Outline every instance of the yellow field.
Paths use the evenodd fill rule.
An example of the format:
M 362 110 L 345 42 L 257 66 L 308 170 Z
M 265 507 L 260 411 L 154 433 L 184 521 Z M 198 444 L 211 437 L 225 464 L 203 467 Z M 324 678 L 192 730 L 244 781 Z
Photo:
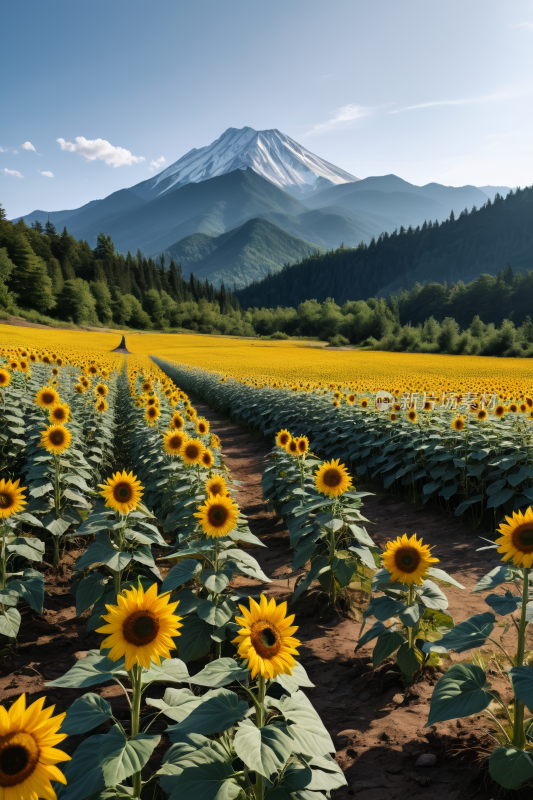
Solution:
M 334 384 L 348 386 L 361 393 L 384 389 L 397 393 L 401 391 L 458 392 L 495 392 L 502 398 L 533 394 L 533 365 L 526 359 L 356 351 L 335 351 L 318 347 L 316 343 L 288 341 L 272 342 L 186 334 L 137 334 L 125 333 L 128 349 L 137 355 L 151 355 L 247 381 L 284 384 Z M 29 348 L 73 349 L 86 355 L 103 356 L 119 344 L 121 333 L 108 333 L 36 329 L 0 325 L 0 348 L 23 346 Z

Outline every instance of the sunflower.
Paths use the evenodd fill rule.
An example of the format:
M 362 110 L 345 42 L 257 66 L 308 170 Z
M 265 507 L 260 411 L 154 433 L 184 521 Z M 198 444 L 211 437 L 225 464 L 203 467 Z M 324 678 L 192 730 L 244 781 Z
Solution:
M 308 452 L 309 448 L 309 441 L 307 437 L 302 435 L 296 438 L 295 441 L 296 445 L 299 455 L 304 455 Z
M 297 446 L 296 439 L 295 438 L 291 438 L 291 439 L 288 443 L 285 448 L 286 452 L 294 456 L 298 456 L 299 454 Z
M 152 383 L 149 381 L 145 381 L 142 385 L 142 391 L 145 393 L 152 391 Z
M 195 409 L 193 408 L 188 408 L 186 411 L 187 416 L 190 421 L 193 422 L 197 419 L 197 413 Z
M 398 418 L 396 413 L 392 412 L 389 416 L 390 421 L 396 421 Z
M 286 617 L 287 603 L 283 602 L 278 607 L 272 597 L 269 602 L 263 593 L 258 604 L 250 597 L 250 611 L 241 605 L 242 617 L 236 617 L 236 622 L 242 626 L 233 642 L 238 645 L 238 654 L 246 661 L 246 665 L 251 671 L 252 680 L 258 674 L 271 680 L 280 674 L 291 674 L 296 662 L 293 655 L 298 655 L 299 640 L 293 637 L 299 626 L 292 626 L 294 615 Z
M 368 406 L 368 401 L 367 399 L 363 399 L 360 404 L 362 408 L 366 409 Z
M 459 432 L 459 431 L 463 430 L 465 426 L 465 422 L 464 421 L 461 417 L 457 417 L 452 421 L 451 425 L 454 430 Z
M 166 453 L 173 456 L 179 455 L 184 442 L 188 440 L 188 434 L 184 432 L 182 433 L 176 430 L 171 429 L 164 433 L 163 434 L 163 448 Z
M 106 397 L 108 393 L 108 386 L 102 383 L 99 383 L 94 387 L 94 391 L 97 396 L 102 397 Z
M 26 708 L 26 697 L 23 693 L 8 710 L 0 706 L 0 797 L 4 800 L 38 800 L 38 798 L 55 799 L 56 795 L 50 782 L 57 781 L 66 785 L 65 777 L 55 764 L 62 761 L 69 761 L 71 757 L 54 746 L 68 737 L 66 733 L 57 733 L 65 717 L 65 713 L 53 716 L 55 705 L 42 710 L 46 697 L 40 698 Z
M 38 406 L 44 409 L 49 408 L 61 402 L 58 392 L 52 387 L 43 387 L 36 393 L 34 401 Z
M 201 463 L 205 468 L 209 469 L 213 466 L 214 462 L 214 457 L 212 452 L 206 447 L 201 457 Z
M 516 413 L 518 411 L 518 407 L 516 403 L 511 403 L 508 407 L 508 411 L 512 413 Z
M 29 365 L 27 361 L 23 360 L 22 359 L 19 363 L 19 370 L 23 372 L 27 372 L 29 369 Z
M 46 449 L 49 452 L 55 455 L 59 455 L 65 451 L 70 445 L 72 437 L 71 433 L 62 425 L 55 425 L 48 426 L 41 434 L 41 438 L 40 445 Z
M 100 488 L 104 490 L 100 494 L 106 499 L 106 506 L 122 514 L 126 514 L 135 509 L 138 505 L 143 494 L 141 490 L 144 488 L 133 474 L 133 471 L 128 474 L 125 470 L 121 473 L 117 472 L 110 478 L 108 478 L 106 484 L 99 484 Z
M 8 517 L 21 511 L 26 504 L 23 493 L 26 487 L 19 487 L 19 480 L 13 481 L 2 479 L 0 482 L 0 519 Z
M 220 449 L 220 440 L 218 436 L 212 433 L 210 441 L 209 446 L 212 449 Z
M 96 410 L 103 414 L 108 408 L 108 404 L 106 400 L 103 398 L 101 398 L 96 400 L 95 406 Z
M 515 565 L 530 568 L 533 564 L 533 510 L 530 506 L 523 515 L 521 511 L 514 512 L 512 517 L 505 517 L 507 524 L 503 523 L 499 527 L 498 532 L 503 535 L 495 542 L 500 545 L 497 552 L 503 553 L 502 560 L 507 561 L 511 559 Z
M 11 376 L 9 372 L 8 371 L 4 369 L 0 369 L 0 387 L 3 386 L 8 386 L 11 380 Z
M 417 414 L 416 410 L 412 409 L 408 412 L 407 416 L 408 420 L 413 423 L 413 424 L 417 422 Z
M 227 485 L 225 480 L 222 476 L 218 475 L 214 475 L 205 482 L 205 488 L 208 495 L 216 496 L 219 495 L 227 495 Z
M 284 428 L 277 433 L 276 438 L 276 444 L 277 446 L 285 449 L 292 437 L 289 431 Z
M 344 465 L 339 463 L 340 459 L 324 462 L 321 466 L 315 473 L 315 484 L 318 491 L 330 497 L 338 497 L 348 490 L 352 484 L 352 479 L 349 475 Z
M 519 407 L 519 411 L 522 413 L 525 413 L 528 409 L 528 407 L 526 403 L 521 403 Z
M 199 438 L 190 438 L 185 441 L 181 449 L 180 454 L 183 460 L 186 465 L 200 464 L 205 447 Z
M 83 394 L 86 390 L 86 388 L 80 383 L 76 383 L 74 387 L 76 393 L 81 394 Z
M 62 404 L 58 403 L 49 408 L 49 415 L 50 421 L 54 424 L 62 424 L 69 420 L 70 413 L 70 406 L 66 403 Z
M 117 605 L 105 605 L 109 613 L 102 618 L 108 623 L 96 631 L 108 635 L 101 644 L 101 649 L 110 649 L 108 657 L 115 662 L 125 655 L 125 667 L 129 672 L 136 663 L 149 670 L 151 662 L 160 665 L 161 657 L 168 658 L 175 647 L 172 637 L 181 635 L 178 629 L 182 626 L 181 617 L 173 613 L 179 602 L 169 603 L 169 593 L 158 596 L 155 582 L 145 593 L 141 583 L 138 587 L 127 590 L 117 596 Z
M 149 426 L 150 425 L 154 424 L 159 417 L 161 412 L 157 406 L 151 405 L 146 408 L 145 418 Z
M 422 584 L 427 570 L 433 563 L 437 563 L 439 559 L 431 557 L 429 545 L 422 545 L 422 539 L 418 540 L 415 533 L 409 538 L 405 534 L 394 541 L 387 542 L 386 549 L 382 557 L 384 567 L 391 575 L 391 582 L 400 582 L 410 585 L 414 583 L 418 585 Z
M 196 420 L 195 431 L 200 435 L 205 435 L 209 433 L 210 424 L 205 418 L 201 417 Z
M 209 494 L 204 504 L 199 506 L 194 516 L 197 517 L 205 535 L 214 538 L 225 536 L 231 532 L 235 527 L 237 523 L 239 512 L 239 508 L 230 497 L 222 495 L 213 495 Z
M 90 388 L 91 384 L 90 380 L 86 377 L 85 376 L 81 376 L 79 380 L 79 382 L 83 385 L 86 390 Z
M 160 405 L 158 397 L 154 395 L 149 397 L 148 397 L 145 402 L 145 403 L 147 407 L 154 406 L 159 408 Z
M 335 399 L 336 400 L 333 400 L 332 404 L 334 408 L 338 408 L 340 405 L 339 401 Z
M 183 418 L 179 412 L 175 412 L 170 422 L 170 427 L 175 428 L 173 429 L 179 430 L 183 427 L 185 423 Z
M 483 421 L 488 417 L 487 412 L 486 410 L 482 408 L 477 412 L 476 417 L 478 420 Z
M 9 368 L 13 371 L 17 371 L 19 368 L 19 362 L 16 360 L 10 360 L 8 364 Z
M 356 399 L 356 396 L 353 394 L 349 394 L 346 398 L 346 403 L 350 405 L 355 403 Z
M 502 418 L 505 414 L 506 409 L 505 408 L 502 404 L 500 404 L 495 407 L 494 411 L 494 415 L 497 417 Z
M 93 364 L 91 364 L 87 369 L 87 373 L 92 376 L 94 376 L 98 374 L 98 370 L 96 366 Z

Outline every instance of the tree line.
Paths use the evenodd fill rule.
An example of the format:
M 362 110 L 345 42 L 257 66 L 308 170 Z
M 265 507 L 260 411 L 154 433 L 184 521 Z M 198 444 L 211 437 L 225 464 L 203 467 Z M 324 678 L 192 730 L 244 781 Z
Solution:
M 180 265 L 162 255 L 157 261 L 138 252 L 133 256 L 129 251 L 126 256 L 116 252 L 110 236 L 100 233 L 94 250 L 85 240 L 77 240 L 69 234 L 65 226 L 60 234 L 50 221 L 44 227 L 37 221 L 29 227 L 22 219 L 13 223 L 7 219 L 4 209 L 0 205 L 0 307 L 10 313 L 22 312 L 30 319 L 46 321 L 43 316 L 83 325 L 115 325 L 147 330 L 152 329 L 185 328 L 206 333 L 253 334 L 248 314 L 242 313 L 238 299 L 222 285 L 218 290 L 208 280 L 200 281 L 192 272 L 187 280 L 183 275 Z

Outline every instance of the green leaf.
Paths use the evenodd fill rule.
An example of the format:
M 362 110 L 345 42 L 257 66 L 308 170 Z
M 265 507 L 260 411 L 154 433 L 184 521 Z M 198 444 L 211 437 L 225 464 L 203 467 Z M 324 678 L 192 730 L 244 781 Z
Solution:
M 162 659 L 160 666 L 152 662 L 149 671 L 143 671 L 141 678 L 141 683 L 145 685 L 156 681 L 182 683 L 190 680 L 188 671 L 186 665 L 182 660 L 176 658 Z
M 204 586 L 212 592 L 219 594 L 227 587 L 234 575 L 234 571 L 228 563 L 225 569 L 216 571 L 212 569 L 203 569 L 199 576 L 199 579 Z
M 443 570 L 434 567 L 430 567 L 426 570 L 426 574 L 434 578 L 443 582 L 454 586 L 463 590 L 465 587 L 456 581 L 456 580 Z
M 491 589 L 506 582 L 512 581 L 513 577 L 512 571 L 506 564 L 495 568 L 481 579 L 471 592 L 474 593 Z
M 423 604 L 429 608 L 440 611 L 445 611 L 448 607 L 448 601 L 445 595 L 439 587 L 432 580 L 425 580 L 420 590 L 418 590 L 418 594 Z
M 128 741 L 121 730 L 115 726 L 110 733 L 113 733 L 113 737 L 108 736 L 100 748 L 99 757 L 103 775 L 106 786 L 112 787 L 139 771 L 144 767 L 150 758 L 153 751 L 160 741 L 160 736 L 141 733 Z
M 81 659 L 69 670 L 61 677 L 44 685 L 48 686 L 52 686 L 72 688 L 82 688 L 104 683 L 113 679 L 113 672 L 124 672 L 124 658 L 117 662 L 113 662 L 98 650 L 91 650 L 85 658 Z
M 200 563 L 193 559 L 185 559 L 177 564 L 170 570 L 162 584 L 161 591 L 164 592 L 175 589 L 192 578 L 196 574 L 200 572 L 202 568 Z
M 179 603 L 177 610 L 177 612 L 181 617 L 195 611 L 200 601 L 198 597 L 189 589 L 183 589 L 173 596 L 172 600 Z
M 444 721 L 479 713 L 488 707 L 493 698 L 491 694 L 484 670 L 478 666 L 470 664 L 456 664 L 449 668 L 447 672 L 441 677 L 434 688 L 431 700 L 429 717 L 425 727 Z
M 366 644 L 370 641 L 379 636 L 382 632 L 386 630 L 385 625 L 381 622 L 376 622 L 364 635 L 360 637 L 355 648 L 355 651 Z
M 405 627 L 414 627 L 424 613 L 424 607 L 418 603 L 414 602 L 398 614 L 398 616 Z
M 486 508 L 496 508 L 502 505 L 506 502 L 513 497 L 513 491 L 508 488 L 504 488 L 494 494 L 488 499 Z
M 198 673 L 189 678 L 189 683 L 212 688 L 217 688 L 225 685 L 237 680 L 243 682 L 249 677 L 249 669 L 241 666 L 231 656 L 217 659 L 209 664 Z
M 329 752 L 336 752 L 330 736 L 317 713 L 309 700 L 303 692 L 298 691 L 289 696 L 284 696 L 280 704 L 280 710 L 288 724 L 287 730 L 293 741 L 293 753 L 315 756 L 319 756 Z
M 483 500 L 482 495 L 476 495 L 464 501 L 456 508 L 455 513 L 456 516 L 459 516 L 464 513 L 464 511 L 472 505 Z
M 102 743 L 106 741 L 114 729 L 107 734 L 94 735 L 82 741 L 73 755 L 72 760 L 61 765 L 61 769 L 67 781 L 67 785 L 58 787 L 58 800 L 78 800 L 89 797 L 96 792 L 104 788 L 105 784 L 100 765 L 99 754 Z
M 194 615 L 185 618 L 180 629 L 180 636 L 175 639 L 175 643 L 180 657 L 184 662 L 195 660 L 204 656 L 210 651 L 212 644 L 211 635 L 212 627 L 202 619 Z
M 168 717 L 178 723 L 183 721 L 202 701 L 202 697 L 196 697 L 191 690 L 183 688 L 182 689 L 166 688 L 163 699 L 146 698 L 147 705 L 160 709 Z
M 10 639 L 16 639 L 21 623 L 21 616 L 15 607 L 7 607 L 4 612 L 0 612 L 0 634 L 5 636 Z
M 61 726 L 61 730 L 69 735 L 86 733 L 109 719 L 113 716 L 112 708 L 109 702 L 100 696 L 93 693 L 88 693 L 74 701 L 67 711 L 66 716 Z
M 76 614 L 79 616 L 86 610 L 94 604 L 99 597 L 104 593 L 108 578 L 98 571 L 94 571 L 83 579 L 79 584 L 76 591 Z
M 220 688 L 209 692 L 203 696 L 201 704 L 192 710 L 190 714 L 179 724 L 168 728 L 166 732 L 174 742 L 173 734 L 194 733 L 200 733 L 206 735 L 222 732 L 235 725 L 238 720 L 242 719 L 248 709 L 248 704 L 244 701 L 240 700 L 234 692 Z
M 61 518 L 57 518 L 50 514 L 43 518 L 43 526 L 54 536 L 62 536 L 68 529 L 70 527 L 71 519 L 65 520 Z
M 37 571 L 27 567 L 23 572 L 22 579 L 16 579 L 8 583 L 7 590 L 16 592 L 38 613 L 42 613 L 44 598 L 44 592 L 45 588 L 43 575 Z
M 489 760 L 489 771 L 492 778 L 503 787 L 507 789 L 517 789 L 524 783 L 533 777 L 533 762 L 529 753 L 510 747 L 504 747 L 500 746 L 493 751 Z
M 208 623 L 218 628 L 231 619 L 236 611 L 235 606 L 227 601 L 217 605 L 211 599 L 207 599 L 200 602 L 197 608 L 197 613 L 199 617 Z
M 28 537 L 17 537 L 12 543 L 7 546 L 8 552 L 17 554 L 31 561 L 42 561 L 45 549 L 44 543 L 37 539 Z
M 75 566 L 77 570 L 84 570 L 96 563 L 101 563 L 106 564 L 112 571 L 121 571 L 128 565 L 131 560 L 131 554 L 119 551 L 115 548 L 110 539 L 106 530 L 95 534 L 96 541 L 90 545 L 83 555 L 77 560 Z
M 387 596 L 382 597 L 374 598 L 373 597 L 364 615 L 365 620 L 369 616 L 373 615 L 377 619 L 383 623 L 392 617 L 396 616 L 399 612 L 405 610 L 406 606 L 404 602 L 394 600 Z
M 423 653 L 416 647 L 410 647 L 408 642 L 404 641 L 400 647 L 396 655 L 397 662 L 403 674 L 410 677 L 418 670 L 422 663 L 423 659 Z
M 292 751 L 293 739 L 275 725 L 264 727 L 258 729 L 251 721 L 247 720 L 237 726 L 234 741 L 234 748 L 237 755 L 250 770 L 260 774 L 269 779 L 280 771 L 285 765 Z
M 482 646 L 490 635 L 494 627 L 496 620 L 495 615 L 489 612 L 476 615 L 454 627 L 449 633 L 444 634 L 442 639 L 439 642 L 439 646 L 449 650 L 452 649 L 459 653 Z M 435 647 L 424 645 L 424 651 L 427 652 Z
M 373 667 L 374 669 L 384 660 L 388 657 L 404 643 L 404 637 L 391 626 L 391 627 L 385 629 L 378 637 L 373 652 Z
M 515 696 L 526 705 L 531 712 L 533 708 L 533 669 L 529 666 L 515 667 L 510 670 L 510 675 Z
M 273 680 L 278 683 L 292 695 L 301 686 L 311 688 L 315 686 L 310 680 L 303 666 L 297 662 L 290 675 L 281 673 Z
M 508 590 L 505 595 L 491 594 L 486 597 L 485 601 L 494 611 L 497 615 L 504 616 L 513 612 L 518 608 L 522 606 L 522 597 L 513 594 Z
M 234 800 L 241 792 L 240 786 L 230 777 L 234 770 L 230 763 L 214 760 L 197 767 L 187 767 L 176 779 L 172 793 L 169 800 Z

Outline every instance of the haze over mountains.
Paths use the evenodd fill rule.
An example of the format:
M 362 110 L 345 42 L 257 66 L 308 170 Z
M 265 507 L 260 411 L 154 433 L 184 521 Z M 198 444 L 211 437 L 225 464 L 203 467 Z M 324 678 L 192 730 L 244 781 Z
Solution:
M 313 154 L 277 129 L 258 131 L 248 128 L 229 129 L 210 146 L 194 149 L 154 177 L 73 210 L 53 212 L 35 211 L 22 218 L 29 224 L 37 220 L 43 224 L 49 219 L 57 227 L 66 226 L 71 234 L 94 245 L 101 230 L 111 237 L 120 253 L 138 250 L 154 257 L 164 252 L 180 262 L 185 274 L 189 269 L 218 285 L 223 281 L 238 288 L 325 248 L 337 248 L 342 243 L 352 247 L 397 228 L 420 225 L 426 220 L 447 220 L 452 209 L 457 216 L 463 209 L 482 206 L 497 191 L 504 195 L 508 187 L 447 187 L 432 182 L 421 188 L 392 175 L 359 179 Z

